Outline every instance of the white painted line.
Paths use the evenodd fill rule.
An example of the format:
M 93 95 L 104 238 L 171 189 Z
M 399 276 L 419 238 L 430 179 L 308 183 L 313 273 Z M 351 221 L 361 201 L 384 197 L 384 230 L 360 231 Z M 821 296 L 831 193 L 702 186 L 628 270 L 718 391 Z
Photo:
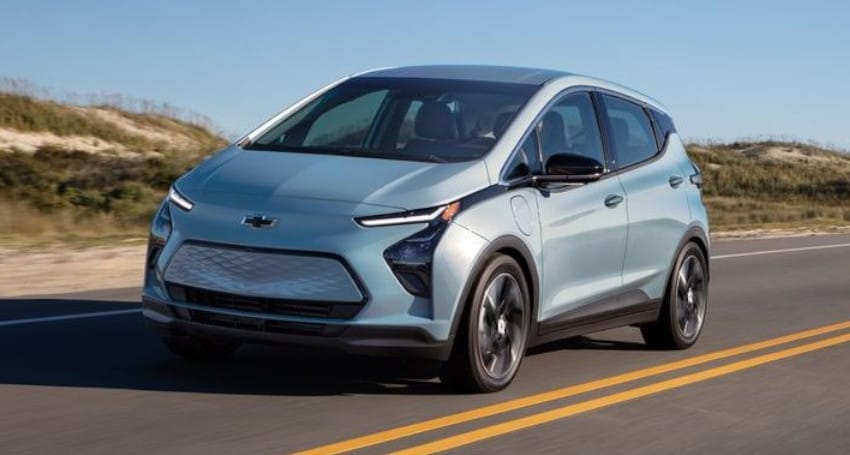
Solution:
M 131 309 L 129 310 L 120 310 L 97 312 L 52 316 L 33 318 L 0 321 L 0 327 L 7 326 L 57 321 L 77 319 L 101 317 L 122 315 L 136 313 L 140 313 L 142 309 Z
M 850 243 L 845 243 L 841 244 L 821 245 L 812 246 L 791 248 L 771 250 L 749 252 L 729 254 L 712 256 L 711 259 L 713 260 L 762 255 L 785 253 L 807 251 L 840 248 L 850 247 Z

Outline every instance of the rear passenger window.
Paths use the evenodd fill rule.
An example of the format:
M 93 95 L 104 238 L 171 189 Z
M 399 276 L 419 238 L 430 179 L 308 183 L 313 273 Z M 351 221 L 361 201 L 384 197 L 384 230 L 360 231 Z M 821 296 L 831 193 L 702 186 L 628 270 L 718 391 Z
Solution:
M 589 93 L 578 93 L 566 96 L 550 109 L 543 117 L 539 126 L 542 155 L 544 165 L 551 156 L 557 154 L 576 154 L 592 158 L 601 163 L 605 162 L 600 134 L 593 105 Z
M 603 99 L 607 110 L 609 130 L 615 158 L 615 164 L 618 169 L 649 159 L 658 153 L 656 139 L 650 120 L 642 107 L 638 105 L 613 96 L 603 95 Z

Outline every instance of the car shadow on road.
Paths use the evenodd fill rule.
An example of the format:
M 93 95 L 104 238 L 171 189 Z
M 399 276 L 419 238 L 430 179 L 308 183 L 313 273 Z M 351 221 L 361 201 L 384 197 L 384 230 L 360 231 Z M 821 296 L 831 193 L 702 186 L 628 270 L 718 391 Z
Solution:
M 527 355 L 535 355 L 564 350 L 605 350 L 628 351 L 646 351 L 652 349 L 643 343 L 596 338 L 585 336 L 578 336 L 576 337 L 555 341 L 528 349 Z
M 214 363 L 194 363 L 179 359 L 166 350 L 157 337 L 145 326 L 139 313 L 112 316 L 0 326 L 0 384 L 39 385 L 212 393 L 311 396 L 353 394 L 448 394 L 455 393 L 435 379 L 439 367 L 436 363 L 352 356 L 329 352 L 249 345 L 240 350 L 234 358 Z M 538 355 L 555 350 L 588 349 L 639 349 L 635 344 L 610 342 L 581 337 L 534 348 L 529 354 Z M 21 319 L 23 309 L 62 305 L 58 300 L 0 300 L 0 320 Z M 131 304 L 119 304 L 70 300 L 68 306 L 90 312 L 132 308 Z M 48 316 L 41 310 L 39 317 Z

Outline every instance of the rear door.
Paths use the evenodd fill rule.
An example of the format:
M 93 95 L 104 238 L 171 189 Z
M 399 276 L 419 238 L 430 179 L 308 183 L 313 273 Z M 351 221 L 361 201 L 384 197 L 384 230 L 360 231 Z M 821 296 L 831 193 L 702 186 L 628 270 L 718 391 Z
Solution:
M 563 186 L 553 185 L 540 189 L 537 196 L 543 242 L 542 255 L 541 304 L 539 319 L 541 324 L 556 328 L 578 312 L 592 311 L 591 304 L 600 302 L 616 294 L 622 288 L 621 272 L 626 244 L 627 216 L 624 191 L 616 175 L 609 174 L 596 181 L 580 186 Z M 591 95 L 582 91 L 567 94 L 560 98 L 543 115 L 535 131 L 540 143 L 540 162 L 544 164 L 551 156 L 561 153 L 578 154 L 593 158 L 602 163 L 606 162 L 598 120 Z
M 641 105 L 624 98 L 603 94 L 601 98 L 605 113 L 606 128 L 614 159 L 613 166 L 617 171 L 626 194 L 626 206 L 628 210 L 628 238 L 623 266 L 623 290 L 640 290 L 649 298 L 660 298 L 663 294 L 669 268 L 677 247 L 685 232 L 690 215 L 684 183 L 686 178 L 672 154 L 665 154 L 660 150 L 648 111 Z

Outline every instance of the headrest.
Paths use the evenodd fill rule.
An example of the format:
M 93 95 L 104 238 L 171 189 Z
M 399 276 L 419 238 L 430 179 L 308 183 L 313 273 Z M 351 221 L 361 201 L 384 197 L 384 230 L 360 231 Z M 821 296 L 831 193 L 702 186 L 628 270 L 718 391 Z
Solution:
M 454 121 L 454 117 L 449 107 L 444 104 L 436 102 L 425 102 L 418 110 L 414 125 L 414 131 L 416 135 L 421 138 L 436 140 L 449 140 L 457 138 L 457 127 Z
M 542 148 L 545 153 L 556 153 L 563 152 L 566 148 L 566 133 L 563 118 L 557 111 L 550 111 L 543 117 L 542 121 L 541 142 Z

